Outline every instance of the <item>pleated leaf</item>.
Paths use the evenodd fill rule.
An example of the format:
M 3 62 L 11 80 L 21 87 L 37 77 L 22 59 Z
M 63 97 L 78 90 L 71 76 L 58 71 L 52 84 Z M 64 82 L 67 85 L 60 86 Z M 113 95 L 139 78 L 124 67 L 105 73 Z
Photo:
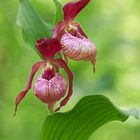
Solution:
M 41 140 L 88 140 L 88 139 L 92 133 L 100 127 L 109 122 L 114 121 L 121 121 L 123 122 L 127 120 L 130 115 L 136 117 L 134 118 L 138 118 L 138 111 L 134 109 L 133 109 L 126 111 L 121 110 L 115 107 L 107 97 L 100 95 L 91 95 L 93 96 L 88 96 L 81 99 L 78 103 L 71 111 L 63 113 L 56 113 L 47 117 L 42 129 L 41 136 Z
M 22 28 L 23 38 L 26 43 L 31 47 L 35 49 L 35 44 L 36 40 L 37 40 L 44 37 L 50 37 L 52 34 L 52 30 L 51 32 L 52 26 L 44 22 L 39 15 L 32 5 L 29 0 L 20 0 L 20 4 L 17 17 L 17 24 Z

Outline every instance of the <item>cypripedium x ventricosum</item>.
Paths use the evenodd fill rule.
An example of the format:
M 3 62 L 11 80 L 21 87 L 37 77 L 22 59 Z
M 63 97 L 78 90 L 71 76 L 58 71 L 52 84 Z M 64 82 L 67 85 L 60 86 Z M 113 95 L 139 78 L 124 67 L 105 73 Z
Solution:
M 60 106 L 58 107 L 54 110 L 55 112 L 59 110 L 60 110 L 60 108 L 66 104 L 70 98 L 72 94 L 72 89 L 73 75 L 72 73 L 65 62 L 61 57 L 56 59 L 54 57 L 61 49 L 62 48 L 60 43 L 59 40 L 52 38 L 46 38 L 38 40 L 37 39 L 36 46 L 36 47 L 40 53 L 43 59 L 43 60 L 40 61 L 36 63 L 32 66 L 32 70 L 29 76 L 29 78 L 27 84 L 21 93 L 17 96 L 15 104 L 16 104 L 14 116 L 16 114 L 17 108 L 22 99 L 23 99 L 31 87 L 32 85 L 32 81 L 34 77 L 34 76 L 39 69 L 43 69 L 43 71 L 40 76 L 36 79 L 34 86 L 34 90 L 35 96 L 43 102 L 48 104 L 48 109 L 51 110 L 57 101 L 61 100 L 60 102 Z M 59 68 L 63 68 L 67 74 L 69 81 L 67 85 L 66 79 L 59 73 Z
M 53 30 L 54 34 L 54 37 L 59 39 L 62 45 L 62 50 L 64 54 L 66 61 L 67 59 L 67 57 L 76 61 L 82 60 L 91 61 L 92 65 L 93 64 L 94 71 L 95 73 L 96 55 L 96 48 L 94 44 L 89 40 L 87 36 L 84 32 L 80 25 L 80 24 L 75 21 L 75 18 L 80 12 L 90 1 L 91 0 L 77 0 L 79 1 L 71 2 L 67 3 L 63 8 L 64 18 L 63 20 L 58 22 Z

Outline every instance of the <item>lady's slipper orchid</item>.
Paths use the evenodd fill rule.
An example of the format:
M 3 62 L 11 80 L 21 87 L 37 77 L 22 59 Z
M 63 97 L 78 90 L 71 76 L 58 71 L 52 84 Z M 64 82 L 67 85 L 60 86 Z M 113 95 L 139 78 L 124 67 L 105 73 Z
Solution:
M 55 103 L 61 99 L 60 106 L 54 111 L 57 111 L 63 106 L 67 103 L 72 94 L 72 87 L 73 75 L 72 73 L 65 62 L 61 58 L 59 59 L 55 59 L 54 56 L 57 53 L 61 50 L 61 45 L 59 41 L 59 40 L 52 38 L 45 38 L 37 41 L 36 46 L 36 47 L 39 51 L 41 53 L 42 57 L 44 60 L 38 62 L 33 65 L 32 70 L 30 75 L 26 86 L 23 90 L 17 97 L 15 102 L 16 106 L 15 108 L 15 112 L 14 116 L 16 114 L 17 108 L 19 104 L 26 94 L 31 87 L 33 78 L 37 71 L 41 68 L 43 68 L 43 72 L 42 73 L 37 79 L 35 82 L 34 89 L 35 96 L 41 100 L 43 102 L 48 104 L 48 109 L 51 110 Z M 65 78 L 59 73 L 59 69 L 60 67 L 64 69 L 67 74 L 69 79 L 69 83 L 68 94 L 66 95 L 67 89 L 67 84 Z M 64 97 L 65 95 L 67 96 L 65 97 Z
M 79 0 L 75 2 L 70 2 L 66 4 L 63 8 L 64 16 L 64 20 L 57 23 L 57 24 L 53 31 L 54 33 L 54 37 L 59 39 L 60 41 L 61 39 L 62 49 L 62 50 L 66 58 L 68 57 L 74 60 L 86 60 L 91 61 L 94 66 L 95 66 L 96 61 L 95 56 L 96 58 L 96 48 L 94 44 L 87 38 L 87 36 L 82 29 L 78 23 L 74 21 L 75 18 L 84 7 L 88 4 L 90 0 Z M 95 71 L 95 68 L 94 69 Z

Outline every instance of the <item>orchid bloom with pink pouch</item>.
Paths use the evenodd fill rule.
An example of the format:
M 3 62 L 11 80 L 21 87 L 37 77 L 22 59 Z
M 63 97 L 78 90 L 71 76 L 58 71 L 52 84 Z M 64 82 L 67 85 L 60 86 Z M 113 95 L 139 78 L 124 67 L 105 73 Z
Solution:
M 59 39 L 61 42 L 62 46 L 62 50 L 67 61 L 67 57 L 76 61 L 82 60 L 91 61 L 94 67 L 94 72 L 95 70 L 96 58 L 96 48 L 93 42 L 89 40 L 87 36 L 84 32 L 79 23 L 78 24 L 75 20 L 76 17 L 80 12 L 90 1 L 91 0 L 77 0 L 79 1 L 71 2 L 67 3 L 63 8 L 64 18 L 63 20 L 58 22 L 53 30 L 54 34 L 54 37 Z
M 73 75 L 72 73 L 65 62 L 65 61 L 60 58 L 56 59 L 54 57 L 61 49 L 61 45 L 59 41 L 59 40 L 52 38 L 45 38 L 43 39 L 37 40 L 36 45 L 36 47 L 40 53 L 43 59 L 44 60 L 39 61 L 32 66 L 32 70 L 30 75 L 29 76 L 27 84 L 21 93 L 17 96 L 15 104 L 16 104 L 15 110 L 15 114 L 14 115 L 16 114 L 17 108 L 22 99 L 23 99 L 31 87 L 32 85 L 32 81 L 37 71 L 42 68 L 43 70 L 42 74 L 36 79 L 34 86 L 34 90 L 35 96 L 43 102 L 48 104 L 48 109 L 51 110 L 57 101 L 61 100 L 60 105 L 59 107 L 55 109 L 55 113 L 57 111 L 63 106 L 67 103 L 70 98 L 72 94 L 72 87 Z M 63 68 L 67 74 L 67 75 L 69 79 L 69 87 L 65 79 L 59 72 L 59 68 Z M 68 93 L 67 94 L 67 89 L 68 89 Z

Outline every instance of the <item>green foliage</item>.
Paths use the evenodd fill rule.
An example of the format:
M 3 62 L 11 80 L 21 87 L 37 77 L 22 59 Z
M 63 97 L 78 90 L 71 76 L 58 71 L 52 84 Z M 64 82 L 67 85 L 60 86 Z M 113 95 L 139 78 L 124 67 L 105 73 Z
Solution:
M 87 140 L 92 133 L 97 129 L 103 125 L 111 121 L 115 121 L 115 120 L 124 122 L 125 121 L 126 121 L 130 114 L 131 115 L 137 118 L 138 118 L 138 113 L 137 111 L 133 109 L 128 111 L 123 111 L 118 109 L 111 103 L 109 99 L 104 96 L 100 95 L 93 95 L 91 96 L 83 97 L 79 102 L 71 111 L 63 113 L 58 113 L 51 115 L 47 117 L 43 127 L 42 129 L 41 140 Z
M 35 50 L 35 44 L 36 40 L 37 40 L 44 37 L 49 37 L 53 34 L 51 32 L 52 26 L 44 22 L 28 0 L 20 0 L 20 5 L 17 17 L 17 23 L 22 29 L 23 36 L 24 40 L 29 46 L 34 48 Z
M 54 24 L 55 24 L 59 21 L 63 20 L 63 7 L 61 3 L 59 1 L 55 0 L 54 0 L 56 7 L 56 12 L 54 20 Z

